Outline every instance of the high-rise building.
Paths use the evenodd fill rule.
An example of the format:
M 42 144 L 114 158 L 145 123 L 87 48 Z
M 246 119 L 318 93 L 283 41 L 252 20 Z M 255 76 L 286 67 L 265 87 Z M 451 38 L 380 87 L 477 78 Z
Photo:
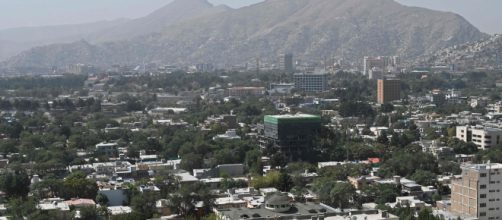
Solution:
M 471 142 L 477 145 L 479 149 L 484 150 L 499 145 L 502 141 L 502 129 L 497 128 L 483 127 L 477 126 L 479 127 L 463 126 L 456 126 L 456 138 L 462 140 L 466 142 Z
M 480 164 L 472 165 L 473 164 L 462 167 L 462 174 L 460 178 L 456 178 L 452 180 L 451 207 L 450 212 L 463 216 L 481 220 L 498 219 L 502 216 L 502 183 L 501 185 L 502 177 L 501 172 L 502 168 L 502 164 Z
M 400 63 L 400 58 L 396 56 L 379 56 L 377 57 L 364 57 L 363 66 L 363 75 L 369 75 L 370 71 L 375 68 L 380 71 L 385 72 L 389 72 L 398 67 L 399 67 Z
M 291 160 L 302 158 L 302 154 L 312 149 L 313 143 L 321 128 L 321 116 L 305 114 L 298 114 L 296 115 L 268 115 L 264 117 L 264 139 L 268 146 L 274 147 L 278 149 L 283 153 Z
M 379 79 L 377 83 L 378 84 L 377 93 L 377 102 L 381 104 L 382 104 L 401 99 L 401 84 L 400 80 L 394 79 Z
M 285 54 L 281 54 L 279 57 L 279 68 L 287 73 L 294 73 L 295 70 L 294 69 L 293 54 L 289 53 Z
M 301 91 L 310 92 L 322 92 L 327 90 L 328 88 L 328 74 L 319 72 L 320 73 L 298 73 L 294 74 L 294 78 L 295 88 Z

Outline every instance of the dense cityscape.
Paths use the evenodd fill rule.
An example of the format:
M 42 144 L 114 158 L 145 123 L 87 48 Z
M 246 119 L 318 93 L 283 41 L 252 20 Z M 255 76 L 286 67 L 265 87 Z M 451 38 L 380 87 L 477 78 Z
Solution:
M 397 53 L 345 58 L 342 54 L 321 57 L 285 51 L 247 58 L 244 62 L 227 63 L 185 60 L 181 63 L 145 59 L 141 62 L 78 62 L 48 63 L 44 66 L 28 65 L 25 61 L 40 48 L 0 64 L 0 219 L 78 219 L 141 220 L 145 219 L 250 220 L 458 220 L 493 220 L 502 218 L 502 57 L 502 38 L 498 35 L 487 36 L 475 41 L 468 41 L 413 58 Z M 75 55 L 60 49 L 61 56 Z

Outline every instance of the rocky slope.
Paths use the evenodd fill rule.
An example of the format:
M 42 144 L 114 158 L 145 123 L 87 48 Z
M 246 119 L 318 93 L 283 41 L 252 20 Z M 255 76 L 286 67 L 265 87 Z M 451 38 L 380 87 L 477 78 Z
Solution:
M 431 54 L 440 49 L 481 39 L 486 36 L 459 15 L 400 5 L 392 0 L 268 0 L 263 3 L 190 20 L 167 26 L 156 33 L 137 37 L 133 39 L 94 44 L 80 42 L 35 48 L 10 59 L 7 65 L 12 66 L 60 66 L 78 62 L 99 65 L 140 63 L 146 61 L 173 63 L 208 62 L 220 64 L 232 64 L 241 63 L 256 57 L 273 60 L 279 53 L 293 52 L 297 58 L 313 60 L 331 56 L 342 56 L 352 61 L 357 61 L 368 55 L 399 55 L 405 59 L 413 59 L 427 54 Z

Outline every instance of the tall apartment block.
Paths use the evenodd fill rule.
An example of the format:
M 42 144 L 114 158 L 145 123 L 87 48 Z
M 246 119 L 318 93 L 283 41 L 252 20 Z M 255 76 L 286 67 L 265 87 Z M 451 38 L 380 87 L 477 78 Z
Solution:
M 452 180 L 451 206 L 450 211 L 463 217 L 467 217 L 482 220 L 502 219 L 502 183 L 501 185 L 502 177 L 501 172 L 502 168 L 502 164 L 478 164 L 464 166 L 461 177 Z
M 379 79 L 377 83 L 377 102 L 381 104 L 388 103 L 392 101 L 399 100 L 401 99 L 401 84 L 400 80 L 394 79 Z

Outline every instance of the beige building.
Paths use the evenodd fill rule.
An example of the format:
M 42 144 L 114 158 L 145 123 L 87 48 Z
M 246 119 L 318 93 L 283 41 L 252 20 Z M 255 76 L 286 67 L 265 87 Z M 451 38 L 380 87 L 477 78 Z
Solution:
M 228 91 L 229 96 L 236 97 L 257 96 L 259 96 L 264 94 L 265 92 L 265 88 L 263 87 L 231 87 L 233 88 L 229 88 Z
M 463 171 L 461 176 L 452 180 L 451 207 L 451 212 L 465 217 L 475 218 L 482 220 L 498 219 L 502 218 L 502 192 L 501 194 L 502 186 L 502 176 L 500 172 L 502 168 L 502 164 L 480 164 L 476 165 L 470 165 L 463 167 Z
M 478 146 L 478 148 L 482 150 L 497 146 L 501 143 L 502 129 L 496 128 L 484 127 L 478 126 L 474 127 L 470 126 L 456 126 L 456 138 L 462 140 L 466 142 L 472 142 Z
M 401 84 L 400 80 L 394 79 L 379 79 L 377 83 L 377 102 L 381 104 L 382 104 L 401 99 Z

